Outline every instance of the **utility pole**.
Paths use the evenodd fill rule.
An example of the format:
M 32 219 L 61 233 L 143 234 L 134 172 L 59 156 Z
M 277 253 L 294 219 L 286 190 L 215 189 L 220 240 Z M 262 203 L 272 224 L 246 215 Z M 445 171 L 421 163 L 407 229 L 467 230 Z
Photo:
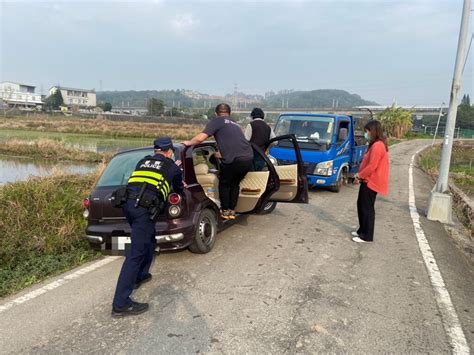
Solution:
M 458 101 L 462 72 L 465 62 L 468 43 L 469 26 L 471 10 L 471 0 L 464 0 L 462 17 L 456 58 L 448 112 L 439 173 L 438 181 L 430 196 L 427 217 L 431 220 L 436 220 L 445 223 L 452 223 L 452 198 L 450 194 L 446 193 L 449 188 L 448 184 L 450 163 L 455 129 Z
M 441 106 L 437 123 L 435 131 L 432 142 L 431 146 L 432 145 L 433 147 L 436 138 L 439 126 L 440 120 L 443 115 L 442 111 L 445 103 L 443 102 Z M 426 130 L 425 128 L 425 132 L 426 134 Z

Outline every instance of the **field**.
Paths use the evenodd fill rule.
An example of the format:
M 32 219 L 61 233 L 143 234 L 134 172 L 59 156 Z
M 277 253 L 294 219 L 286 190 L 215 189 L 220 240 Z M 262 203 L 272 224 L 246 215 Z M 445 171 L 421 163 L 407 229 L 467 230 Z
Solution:
M 176 140 L 186 140 L 191 138 L 202 130 L 203 125 L 180 124 L 158 123 L 128 122 L 120 122 L 101 119 L 55 118 L 46 116 L 39 116 L 34 118 L 26 117 L 0 118 L 0 130 L 17 130 L 41 132 L 49 132 L 68 133 L 88 135 L 94 135 L 106 137 L 125 137 L 148 138 L 152 139 L 161 136 L 169 136 Z

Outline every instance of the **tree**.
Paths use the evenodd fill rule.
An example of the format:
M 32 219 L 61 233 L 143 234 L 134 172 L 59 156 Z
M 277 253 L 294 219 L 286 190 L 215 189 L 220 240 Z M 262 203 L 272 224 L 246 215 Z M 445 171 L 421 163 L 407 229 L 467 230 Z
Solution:
M 413 124 L 413 110 L 405 110 L 399 107 L 398 108 L 394 105 L 391 107 L 386 109 L 379 114 L 377 118 L 381 122 L 384 129 L 387 135 L 391 137 L 397 138 L 401 138 L 405 136 L 411 129 Z
M 112 110 L 112 106 L 111 103 L 107 102 L 104 103 L 102 102 L 98 104 L 98 107 L 102 109 L 105 112 L 110 112 Z
M 456 123 L 456 126 L 462 129 L 474 129 L 474 107 L 470 105 L 466 104 L 469 102 L 469 97 L 467 97 L 466 103 L 459 105 L 458 108 Z
M 59 110 L 61 105 L 64 103 L 62 95 L 60 89 L 56 89 L 51 95 L 47 97 L 45 101 L 44 108 L 50 110 Z
M 215 109 L 215 108 L 209 108 L 206 115 L 208 116 L 206 117 L 210 120 L 212 119 L 216 116 Z
M 463 95 L 463 97 L 461 101 L 461 104 L 459 105 L 465 106 L 469 106 L 469 107 L 471 106 L 470 101 L 470 99 L 469 94 L 465 95 Z
M 164 113 L 164 102 L 161 100 L 154 98 L 152 98 L 147 101 L 147 107 L 148 115 L 159 115 Z

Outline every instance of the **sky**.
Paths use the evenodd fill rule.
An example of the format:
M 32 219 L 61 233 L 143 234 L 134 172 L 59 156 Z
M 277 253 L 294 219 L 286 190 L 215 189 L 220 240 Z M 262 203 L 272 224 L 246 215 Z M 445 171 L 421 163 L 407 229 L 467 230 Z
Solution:
M 239 91 L 257 94 L 285 89 L 302 90 L 327 89 L 342 89 L 382 104 L 419 105 L 439 105 L 443 102 L 448 103 L 455 61 L 463 0 L 296 0 L 276 1 L 228 0 L 212 1 L 146 0 L 136 1 L 101 0 L 89 1 L 0 0 L 0 81 L 12 81 L 35 85 L 38 92 L 46 92 L 53 85 L 103 90 L 139 90 L 188 89 L 218 95 L 232 93 L 236 84 Z M 473 62 L 471 53 L 465 67 L 461 92 L 473 95 Z

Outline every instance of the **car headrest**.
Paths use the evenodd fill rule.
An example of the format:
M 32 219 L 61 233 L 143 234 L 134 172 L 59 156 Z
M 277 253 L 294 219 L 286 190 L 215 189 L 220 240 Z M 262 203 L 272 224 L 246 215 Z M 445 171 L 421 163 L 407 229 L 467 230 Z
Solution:
M 200 163 L 201 164 L 197 164 L 194 168 L 196 176 L 197 175 L 204 175 L 208 174 L 209 170 L 209 168 L 206 164 Z

